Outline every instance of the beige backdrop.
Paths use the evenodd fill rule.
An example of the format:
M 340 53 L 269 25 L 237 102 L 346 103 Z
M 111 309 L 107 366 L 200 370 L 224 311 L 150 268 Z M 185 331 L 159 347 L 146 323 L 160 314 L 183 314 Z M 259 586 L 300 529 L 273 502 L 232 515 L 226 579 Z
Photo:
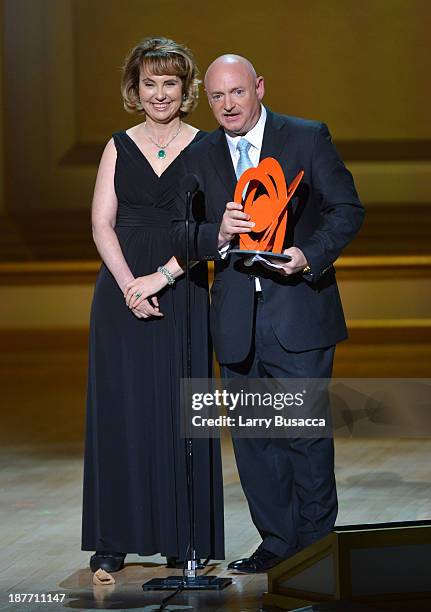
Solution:
M 124 113 L 119 94 L 120 66 L 129 48 L 146 35 L 166 35 L 188 44 L 194 51 L 202 71 L 214 57 L 223 52 L 237 52 L 250 58 L 266 79 L 267 90 L 266 103 L 276 111 L 324 120 L 329 124 L 335 140 L 353 172 L 363 200 L 370 205 L 377 202 L 431 202 L 431 122 L 428 117 L 431 84 L 429 80 L 431 48 L 429 32 L 431 1 L 422 0 L 281 0 L 206 3 L 196 0 L 180 2 L 169 0 L 3 0 L 2 32 L 4 39 L 3 69 L 4 111 L 0 127 L 0 179 L 6 176 L 4 206 L 10 211 L 88 208 L 100 151 L 114 130 L 126 128 L 138 120 Z M 202 92 L 200 106 L 190 120 L 199 127 L 210 130 L 215 126 Z

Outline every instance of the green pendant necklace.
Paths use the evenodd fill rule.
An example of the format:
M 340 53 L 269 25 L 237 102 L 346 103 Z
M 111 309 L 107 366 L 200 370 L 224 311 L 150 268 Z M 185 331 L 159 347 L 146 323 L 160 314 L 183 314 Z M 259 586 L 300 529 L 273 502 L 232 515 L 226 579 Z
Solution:
M 165 158 L 166 156 L 166 152 L 165 150 L 168 146 L 179 134 L 182 128 L 182 123 L 180 120 L 180 124 L 178 130 L 172 138 L 164 145 L 162 145 L 158 143 L 149 135 L 148 130 L 146 123 L 145 121 L 144 123 L 144 127 L 147 133 L 147 138 L 159 149 L 157 153 L 157 157 L 161 160 Z

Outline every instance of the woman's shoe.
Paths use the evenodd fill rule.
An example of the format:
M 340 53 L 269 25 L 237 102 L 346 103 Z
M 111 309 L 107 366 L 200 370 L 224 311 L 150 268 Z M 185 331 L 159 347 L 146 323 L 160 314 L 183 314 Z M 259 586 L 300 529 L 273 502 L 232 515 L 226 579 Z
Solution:
M 166 562 L 167 560 L 166 566 L 167 568 L 182 569 L 184 565 L 184 561 L 180 560 L 176 557 L 166 557 Z M 206 565 L 202 563 L 200 559 L 196 559 L 197 563 L 196 568 L 199 569 L 204 569 Z
M 124 560 L 127 553 L 118 552 L 102 551 L 96 551 L 96 553 L 90 557 L 90 569 L 94 572 L 101 568 L 109 573 L 115 572 L 121 570 L 124 566 Z

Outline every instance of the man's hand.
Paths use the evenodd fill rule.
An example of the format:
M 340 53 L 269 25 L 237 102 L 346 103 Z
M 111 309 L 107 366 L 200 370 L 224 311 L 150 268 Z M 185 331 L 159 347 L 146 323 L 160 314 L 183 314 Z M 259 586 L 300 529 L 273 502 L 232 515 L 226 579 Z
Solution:
M 251 232 L 255 224 L 256 223 L 250 221 L 250 215 L 242 212 L 243 206 L 240 204 L 233 202 L 227 202 L 219 232 L 218 239 L 218 246 L 219 248 L 234 238 L 235 234 L 247 233 Z
M 309 265 L 302 251 L 295 247 L 289 247 L 291 248 L 283 250 L 283 254 L 290 255 L 292 259 L 290 261 L 282 263 L 280 260 L 272 260 L 274 263 L 281 264 L 282 268 L 278 269 L 277 271 L 284 276 L 287 276 L 301 272 Z

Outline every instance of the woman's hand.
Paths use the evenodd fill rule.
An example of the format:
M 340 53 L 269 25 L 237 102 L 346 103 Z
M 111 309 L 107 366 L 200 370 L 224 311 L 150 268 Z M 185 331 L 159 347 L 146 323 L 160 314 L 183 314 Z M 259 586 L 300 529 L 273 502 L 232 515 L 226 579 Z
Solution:
M 163 274 L 156 272 L 155 273 L 136 278 L 125 285 L 124 290 L 124 295 L 127 306 L 132 309 L 139 306 L 149 297 L 155 296 L 167 283 L 167 281 Z
M 164 316 L 159 309 L 159 304 L 156 296 L 152 296 L 151 301 L 147 299 L 142 300 L 139 306 L 132 309 L 133 314 L 138 318 L 160 317 Z

